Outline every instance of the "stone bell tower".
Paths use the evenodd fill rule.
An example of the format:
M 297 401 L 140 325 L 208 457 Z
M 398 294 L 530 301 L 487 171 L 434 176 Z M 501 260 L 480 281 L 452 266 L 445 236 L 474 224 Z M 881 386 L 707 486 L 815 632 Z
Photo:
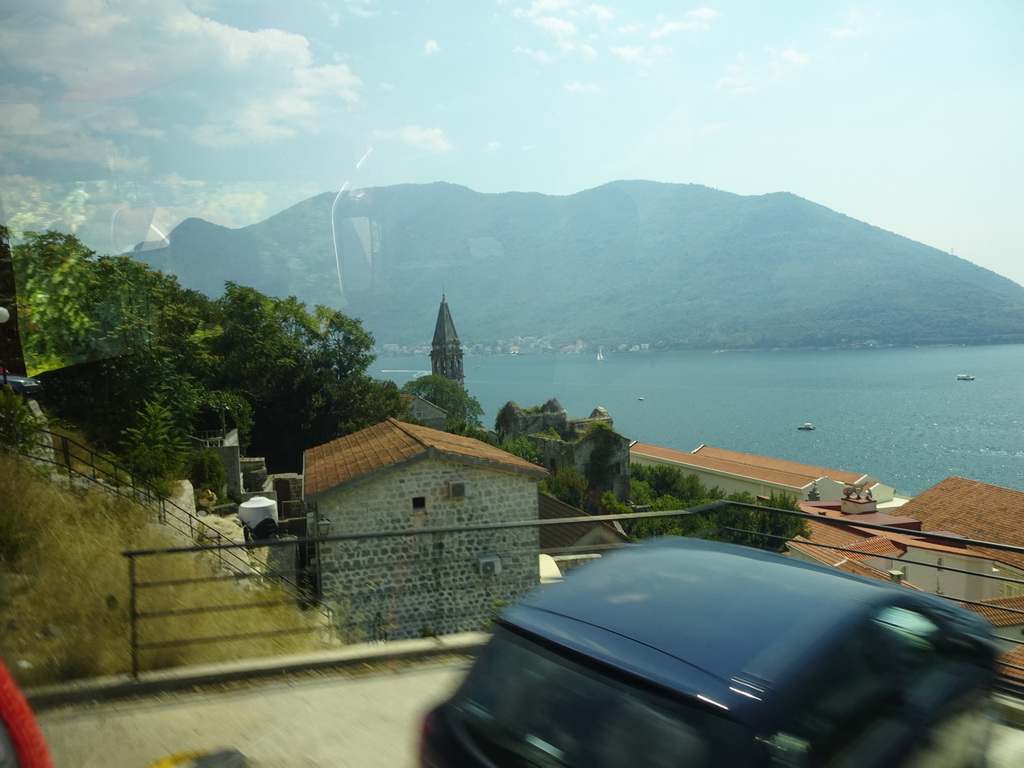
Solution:
M 460 342 L 452 320 L 448 305 L 444 296 L 442 296 L 430 353 L 432 374 L 442 376 L 455 382 L 464 389 L 463 355 Z

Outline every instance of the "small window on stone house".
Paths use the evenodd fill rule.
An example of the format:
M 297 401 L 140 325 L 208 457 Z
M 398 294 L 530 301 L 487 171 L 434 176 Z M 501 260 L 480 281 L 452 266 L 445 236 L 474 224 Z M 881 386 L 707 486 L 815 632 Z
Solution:
M 426 512 L 426 497 L 422 496 L 417 497 L 412 497 L 412 510 L 415 512 Z

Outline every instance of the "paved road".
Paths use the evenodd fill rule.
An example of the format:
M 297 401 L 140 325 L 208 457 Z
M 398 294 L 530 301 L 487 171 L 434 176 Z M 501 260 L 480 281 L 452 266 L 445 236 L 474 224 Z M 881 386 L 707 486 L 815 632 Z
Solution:
M 414 768 L 420 717 L 431 704 L 444 698 L 462 676 L 466 661 L 441 662 L 397 663 L 360 676 L 337 673 L 296 677 L 286 682 L 268 682 L 207 692 L 167 695 L 133 701 L 71 707 L 43 712 L 39 719 L 51 748 L 57 768 L 146 768 L 166 756 L 196 750 L 239 749 L 253 768 Z M 1024 732 L 999 725 L 991 752 L 991 768 L 1019 768 L 1024 765 Z
M 217 691 L 167 695 L 163 697 L 51 710 L 40 714 L 39 719 L 53 755 L 56 768 L 146 768 L 165 756 L 196 750 L 239 749 L 246 757 L 250 768 L 414 768 L 420 716 L 454 687 L 465 667 L 465 661 L 439 664 L 398 665 L 357 678 L 336 673 Z

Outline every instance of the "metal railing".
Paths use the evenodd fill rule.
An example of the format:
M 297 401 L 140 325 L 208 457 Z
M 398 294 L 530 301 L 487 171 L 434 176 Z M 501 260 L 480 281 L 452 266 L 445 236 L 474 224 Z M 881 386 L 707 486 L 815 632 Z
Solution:
M 143 480 L 102 454 L 64 435 L 44 429 L 38 429 L 37 437 L 24 452 L 33 461 L 52 465 L 68 478 L 86 481 L 92 486 L 131 500 L 155 511 L 157 521 L 173 528 L 193 541 L 212 543 L 208 546 L 200 544 L 195 551 L 208 550 L 215 559 L 218 570 L 228 572 L 232 580 L 270 577 L 287 591 L 292 599 L 302 598 L 306 591 L 295 579 L 269 563 L 258 550 L 234 543 L 218 529 L 163 495 L 154 485 Z
M 318 647 L 356 642 L 381 641 L 487 628 L 500 608 L 538 583 L 537 556 L 545 553 L 569 563 L 625 545 L 608 535 L 605 543 L 565 546 L 545 546 L 545 531 L 564 526 L 596 528 L 617 523 L 627 527 L 641 520 L 714 514 L 725 509 L 748 508 L 804 518 L 828 525 L 844 524 L 925 539 L 1024 555 L 1024 547 L 946 536 L 730 502 L 719 502 L 687 510 L 575 517 L 557 520 L 532 520 L 464 526 L 309 537 L 296 540 L 259 542 L 269 548 L 306 548 L 316 554 L 299 578 L 304 587 L 299 605 L 306 607 L 318 601 L 332 608 L 331 632 L 314 636 Z M 282 626 L 268 623 L 257 630 L 246 627 L 232 629 L 229 619 L 216 632 L 168 637 L 160 623 L 176 618 L 189 621 L 202 614 L 229 617 L 262 604 L 268 598 L 237 592 L 237 599 L 211 604 L 182 604 L 179 582 L 146 578 L 142 562 L 194 556 L 197 552 L 215 552 L 240 545 L 218 545 L 124 552 L 130 563 L 132 672 L 159 667 L 160 652 L 288 635 L 311 635 L 324 628 L 323 624 Z M 729 540 L 741 535 L 764 543 L 764 549 L 781 550 L 796 539 L 715 524 L 697 533 L 704 538 Z M 1024 668 L 1003 663 L 999 685 L 1016 696 L 1024 696 Z M 936 570 L 999 581 L 1024 595 L 1024 580 L 991 573 L 980 573 L 945 564 Z M 478 578 L 489 562 L 491 567 L 500 562 L 502 580 Z M 500 594 L 492 587 L 509 578 L 515 584 Z M 843 549 L 848 554 L 874 558 L 880 555 L 863 550 Z M 900 559 L 900 564 L 935 567 L 931 562 Z M 1020 614 L 1024 626 L 1024 611 L 1000 607 L 1007 615 Z M 1021 638 L 1002 637 L 1004 644 L 1020 645 Z M 800 539 L 801 543 L 833 549 L 837 547 Z M 193 580 L 195 584 L 218 579 L 213 575 Z M 978 601 L 956 599 L 964 605 L 985 605 Z M 517 568 L 526 576 L 515 583 Z

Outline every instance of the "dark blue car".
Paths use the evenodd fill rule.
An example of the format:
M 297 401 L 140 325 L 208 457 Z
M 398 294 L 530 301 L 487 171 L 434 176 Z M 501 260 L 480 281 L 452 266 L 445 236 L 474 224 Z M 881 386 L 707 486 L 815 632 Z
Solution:
M 988 623 L 958 606 L 908 587 L 863 578 L 749 548 L 688 539 L 665 539 L 622 550 L 568 574 L 564 581 L 536 593 L 507 611 L 458 691 L 424 718 L 420 762 L 424 768 L 483 766 L 559 768 L 674 768 L 702 766 L 983 766 L 989 724 L 986 713 L 996 654 Z

